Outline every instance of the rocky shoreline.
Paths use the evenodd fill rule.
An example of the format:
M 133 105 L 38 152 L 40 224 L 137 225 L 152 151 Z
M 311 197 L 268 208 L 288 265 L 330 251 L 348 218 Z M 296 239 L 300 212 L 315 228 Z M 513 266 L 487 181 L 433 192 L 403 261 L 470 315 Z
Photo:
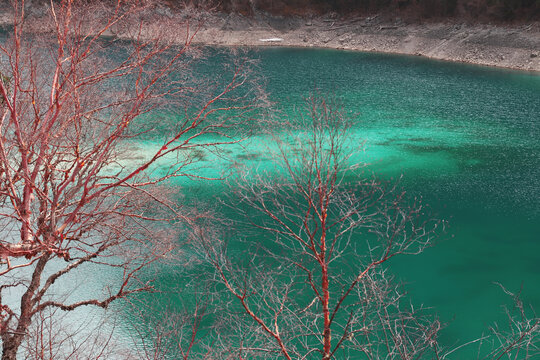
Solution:
M 149 35 L 162 32 L 173 41 L 181 43 L 193 36 L 191 42 L 196 44 L 224 46 L 269 46 L 314 47 L 423 56 L 434 59 L 522 70 L 540 73 L 540 22 L 516 25 L 501 25 L 460 23 L 456 20 L 443 22 L 415 23 L 406 23 L 398 17 L 390 18 L 376 15 L 372 16 L 342 19 L 333 14 L 317 17 L 288 17 L 276 16 L 260 13 L 251 16 L 210 12 L 176 11 L 166 7 L 159 7 L 145 13 L 142 19 L 145 33 Z M 34 12 L 30 27 L 43 28 L 39 23 L 46 12 L 44 8 Z M 6 26 L 11 23 L 12 17 L 8 10 L 0 13 L 0 26 Z M 113 31 L 109 35 L 124 38 L 131 37 L 123 30 Z
M 398 19 L 391 22 L 380 20 L 375 16 L 345 20 L 341 20 L 324 17 L 312 19 L 260 16 L 249 18 L 236 15 L 211 16 L 204 20 L 194 39 L 195 43 L 229 46 L 272 46 L 315 47 L 424 56 L 435 59 L 531 71 L 540 72 L 540 24 L 536 23 L 512 26 L 506 25 L 475 25 L 455 23 L 441 23 L 407 24 Z

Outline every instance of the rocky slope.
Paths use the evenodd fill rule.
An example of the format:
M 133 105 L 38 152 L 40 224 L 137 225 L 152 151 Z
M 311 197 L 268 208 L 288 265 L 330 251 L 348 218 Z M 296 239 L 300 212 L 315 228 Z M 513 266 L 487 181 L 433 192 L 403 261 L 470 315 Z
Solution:
M 353 18 L 345 21 L 326 16 L 311 18 L 264 16 L 247 17 L 233 14 L 208 16 L 201 21 L 202 25 L 195 38 L 196 42 L 215 45 L 236 45 L 265 46 L 269 45 L 311 47 L 319 47 L 416 55 L 437 59 L 511 68 L 540 72 L 540 24 L 536 22 L 522 25 L 472 25 L 453 21 L 418 24 L 406 24 L 399 19 L 391 22 L 385 21 L 375 16 Z
M 242 15 L 238 13 L 210 12 L 189 7 L 177 8 L 159 4 L 146 10 L 142 17 L 135 22 L 143 21 L 145 33 L 149 35 L 164 31 L 173 40 L 181 43 L 186 40 L 186 23 L 190 25 L 189 30 L 191 35 L 195 34 L 193 42 L 201 44 L 231 46 L 277 46 L 318 47 L 415 55 L 438 59 L 540 72 L 540 22 L 536 21 L 500 24 L 486 24 L 466 22 L 455 18 L 430 22 L 410 22 L 399 17 L 382 14 L 368 16 L 352 15 L 345 17 L 335 13 L 305 16 L 281 16 L 259 11 L 249 15 Z M 40 23 L 47 13 L 47 5 L 34 5 L 28 8 L 28 27 L 43 28 Z M 12 17 L 8 6 L 0 6 L 0 25 L 9 26 Z M 113 28 L 112 36 L 129 37 L 128 31 Z

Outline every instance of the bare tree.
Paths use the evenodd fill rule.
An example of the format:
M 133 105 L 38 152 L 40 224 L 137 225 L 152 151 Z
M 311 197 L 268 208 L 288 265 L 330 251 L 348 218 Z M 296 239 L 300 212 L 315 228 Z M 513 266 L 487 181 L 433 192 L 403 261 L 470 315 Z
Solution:
M 188 28 L 171 43 L 167 23 L 146 32 L 144 24 L 144 8 L 136 2 L 117 3 L 111 7 L 92 5 L 84 1 L 66 0 L 51 2 L 45 17 L 30 20 L 25 12 L 24 0 L 13 1 L 13 23 L 11 35 L 0 47 L 1 72 L 0 87 L 0 227 L 2 231 L 0 242 L 0 335 L 2 342 L 2 359 L 14 359 L 35 318 L 48 309 L 72 310 L 86 306 L 107 307 L 114 300 L 152 288 L 151 280 L 139 278 L 137 274 L 149 264 L 176 248 L 177 239 L 174 224 L 187 217 L 181 210 L 170 187 L 159 186 L 177 176 L 198 176 L 188 167 L 196 161 L 195 150 L 209 151 L 222 145 L 240 141 L 233 130 L 253 107 L 248 100 L 250 93 L 239 89 L 248 80 L 241 63 L 199 88 L 197 79 L 190 75 L 190 61 L 195 57 L 189 50 L 193 35 Z M 107 289 L 71 300 L 55 296 L 61 284 L 76 271 L 104 273 L 108 267 L 117 277 Z M 171 122 L 167 134 L 141 159 L 133 156 L 131 143 L 150 131 L 151 111 L 157 108 L 176 116 L 176 122 Z M 102 37 L 116 33 L 130 39 L 110 47 L 110 41 Z
M 130 358 L 137 359 L 157 360 L 166 359 L 215 359 L 212 345 L 218 336 L 220 328 L 218 321 L 213 321 L 213 327 L 204 327 L 202 323 L 216 317 L 216 310 L 209 293 L 206 289 L 199 291 L 196 284 L 189 287 L 189 294 L 184 294 L 182 304 L 175 303 L 175 301 L 167 301 L 161 305 L 151 301 L 156 294 L 161 299 L 174 299 L 178 302 L 175 296 L 181 293 L 179 288 L 171 289 L 172 293 L 152 293 L 131 302 L 129 312 L 136 315 L 130 317 L 128 329 L 132 335 L 134 347 Z M 184 282 L 180 282 L 182 288 L 188 287 Z
M 536 359 L 540 354 L 540 319 L 535 313 L 533 308 L 524 304 L 521 298 L 521 289 L 519 293 L 514 293 L 506 289 L 501 283 L 496 283 L 512 300 L 511 306 L 503 306 L 504 312 L 506 319 L 499 322 L 495 322 L 483 336 L 445 351 L 439 359 L 453 358 L 453 356 L 463 357 L 462 351 L 465 350 L 475 353 L 477 359 L 482 360 L 519 359 L 525 360 Z M 466 353 L 466 356 L 472 358 L 472 355 Z M 478 344 L 477 348 L 473 347 Z
M 225 288 L 236 300 L 254 332 L 264 335 L 247 344 L 240 341 L 240 358 L 262 357 L 296 359 L 320 358 L 325 359 L 354 357 L 362 354 L 369 359 L 413 359 L 436 351 L 436 338 L 441 323 L 422 314 L 422 309 L 403 310 L 404 299 L 385 273 L 382 265 L 398 254 L 417 254 L 426 247 L 443 223 L 429 216 L 420 199 L 407 197 L 398 187 L 359 174 L 359 168 L 353 157 L 358 141 L 349 137 L 349 122 L 339 106 L 315 96 L 307 100 L 307 107 L 298 126 L 285 142 L 277 138 L 279 160 L 275 171 L 282 175 L 265 174 L 261 175 L 246 174 L 234 186 L 234 191 L 240 200 L 232 206 L 249 221 L 240 233 L 249 234 L 249 227 L 259 229 L 241 245 L 217 240 L 223 235 L 202 226 L 195 235 Z
M 29 360 L 64 359 L 88 360 L 118 358 L 119 354 L 122 358 L 125 350 L 121 343 L 115 339 L 116 323 L 109 318 L 107 320 L 99 314 L 92 316 L 79 317 L 76 321 L 70 317 L 70 313 L 64 312 L 60 309 L 51 307 L 44 311 L 37 314 L 29 329 L 19 352 L 19 356 Z
M 490 328 L 490 336 L 486 337 L 489 351 L 486 355 L 478 358 L 485 359 L 495 360 L 504 359 L 522 359 L 524 360 L 533 359 L 540 356 L 540 319 L 534 312 L 532 308 L 528 309 L 521 299 L 520 294 L 511 292 L 505 288 L 501 284 L 497 284 L 508 295 L 512 297 L 512 307 L 504 306 L 507 321 L 505 325 L 496 323 Z M 482 354 L 482 341 L 478 353 Z
M 506 309 L 508 323 L 491 327 L 488 335 L 450 349 L 438 343 L 438 335 L 443 325 L 433 315 L 433 309 L 417 308 L 411 305 L 384 265 L 392 257 L 402 254 L 416 254 L 422 251 L 446 223 L 429 216 L 429 211 L 419 198 L 410 198 L 396 186 L 363 175 L 354 156 L 357 140 L 349 137 L 349 125 L 345 116 L 338 106 L 315 95 L 309 99 L 301 120 L 290 124 L 294 129 L 282 138 L 273 138 L 277 148 L 277 164 L 272 173 L 256 174 L 243 174 L 231 189 L 238 200 L 231 205 L 233 212 L 243 220 L 228 220 L 227 231 L 217 230 L 214 218 L 210 227 L 202 223 L 195 229 L 194 236 L 204 256 L 215 270 L 221 287 L 232 294 L 228 312 L 235 326 L 230 331 L 230 338 L 218 344 L 234 358 L 338 359 L 351 358 L 382 359 L 451 359 L 461 350 L 480 343 L 476 358 L 481 359 L 532 359 L 539 355 L 540 322 L 534 312 L 527 310 L 517 295 L 503 288 L 514 300 L 514 306 Z

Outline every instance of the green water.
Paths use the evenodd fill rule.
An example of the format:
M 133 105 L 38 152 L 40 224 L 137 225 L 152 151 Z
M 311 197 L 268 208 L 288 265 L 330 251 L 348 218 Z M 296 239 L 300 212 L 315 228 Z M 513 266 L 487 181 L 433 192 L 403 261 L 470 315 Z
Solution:
M 365 143 L 365 151 L 358 159 L 369 163 L 369 170 L 386 179 L 400 179 L 401 185 L 412 195 L 422 196 L 437 216 L 449 220 L 449 230 L 421 255 L 396 258 L 389 266 L 399 280 L 405 282 L 412 302 L 430 307 L 448 324 L 441 337 L 442 344 L 450 346 L 477 338 L 493 321 L 501 319 L 501 306 L 511 301 L 494 282 L 499 282 L 512 292 L 523 287 L 522 298 L 540 310 L 540 88 L 540 76 L 534 74 L 435 61 L 412 57 L 369 54 L 328 50 L 282 49 L 269 48 L 249 53 L 260 60 L 259 70 L 266 80 L 266 89 L 283 116 L 292 116 L 294 109 L 314 88 L 340 99 L 354 120 L 353 138 Z M 256 132 L 253 138 L 242 147 L 228 147 L 235 167 L 269 169 L 271 161 L 263 145 L 269 138 L 262 132 Z M 215 182 L 182 182 L 186 202 L 213 202 L 227 191 L 225 185 Z M 200 156 L 204 175 L 219 175 L 223 168 L 229 166 L 209 153 Z M 165 293 L 177 281 L 164 270 L 158 284 Z M 212 71 L 223 57 L 209 57 L 204 71 Z M 140 152 L 153 145 L 148 142 L 136 145 Z

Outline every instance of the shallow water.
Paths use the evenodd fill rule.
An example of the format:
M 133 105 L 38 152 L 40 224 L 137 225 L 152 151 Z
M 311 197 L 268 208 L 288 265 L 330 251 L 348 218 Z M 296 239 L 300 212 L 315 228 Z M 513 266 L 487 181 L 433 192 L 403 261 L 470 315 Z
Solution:
M 353 138 L 365 142 L 365 151 L 357 160 L 369 162 L 369 170 L 386 179 L 402 177 L 401 184 L 410 194 L 422 196 L 436 214 L 450 222 L 449 230 L 421 255 L 397 258 L 389 265 L 396 277 L 406 283 L 412 303 L 432 307 L 448 325 L 441 337 L 442 344 L 449 346 L 476 338 L 495 320 L 501 319 L 501 305 L 511 301 L 494 282 L 499 282 L 515 293 L 523 287 L 522 298 L 538 310 L 540 303 L 540 180 L 540 76 L 528 73 L 434 61 L 413 57 L 355 53 L 343 51 L 269 48 L 249 53 L 260 60 L 260 70 L 266 79 L 267 90 L 284 116 L 294 116 L 294 109 L 314 88 L 340 99 L 354 120 Z M 229 151 L 237 166 L 262 169 L 269 168 L 270 160 L 261 144 L 269 138 L 261 132 L 243 147 L 230 147 Z M 187 201 L 204 202 L 222 194 L 224 187 L 221 183 L 182 182 Z M 217 175 L 220 171 L 216 158 L 210 154 L 199 154 L 202 163 L 210 166 L 205 174 Z M 206 71 L 212 71 L 214 65 L 211 57 Z M 142 149 L 150 144 L 137 144 Z

